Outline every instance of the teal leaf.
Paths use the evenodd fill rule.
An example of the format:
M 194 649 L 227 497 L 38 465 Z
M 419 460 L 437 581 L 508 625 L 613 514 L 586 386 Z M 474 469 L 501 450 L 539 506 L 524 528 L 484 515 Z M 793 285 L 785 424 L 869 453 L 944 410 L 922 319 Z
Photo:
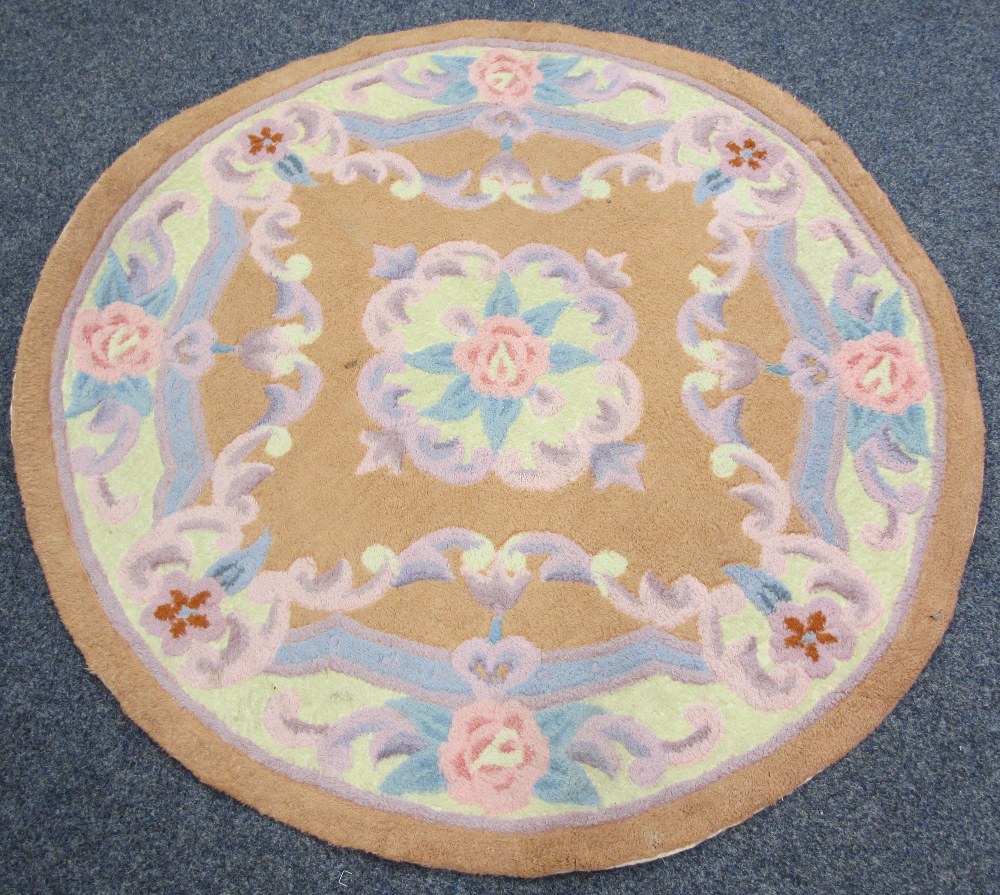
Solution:
M 316 184 L 302 159 L 296 153 L 291 153 L 274 164 L 274 171 L 284 180 L 294 185 L 311 186 Z
M 537 336 L 544 337 L 550 336 L 559 317 L 564 309 L 571 304 L 567 301 L 554 300 L 534 307 L 523 313 L 521 317 Z
M 484 309 L 484 316 L 488 317 L 495 316 L 505 316 L 510 317 L 515 316 L 519 313 L 520 301 L 510 276 L 506 272 L 502 272 Z
M 752 604 L 764 615 L 770 615 L 778 602 L 790 602 L 792 598 L 791 592 L 781 580 L 760 569 L 740 564 L 732 564 L 723 567 L 723 571 L 738 584 Z
M 439 343 L 413 353 L 403 353 L 403 359 L 409 365 L 425 372 L 435 374 L 459 374 L 459 369 L 452 360 L 453 353 L 456 343 Z
M 480 409 L 485 433 L 495 454 L 499 452 L 510 428 L 518 417 L 521 411 L 523 402 L 517 398 L 507 398 L 483 397 Z
M 211 565 L 205 575 L 217 579 L 227 594 L 234 595 L 245 589 L 264 565 L 270 545 L 270 537 L 269 530 L 265 529 L 261 536 L 250 546 L 220 559 Z
M 470 377 L 463 373 L 449 385 L 438 402 L 421 412 L 422 416 L 441 421 L 452 422 L 463 420 L 472 415 L 474 411 L 480 407 L 483 398 L 472 389 Z
M 386 777 L 379 788 L 383 793 L 400 796 L 410 793 L 438 792 L 445 789 L 447 784 L 438 766 L 437 745 L 416 752 L 404 761 Z
M 549 357 L 550 372 L 557 373 L 564 373 L 582 366 L 600 364 L 599 358 L 590 351 L 565 343 L 556 343 L 551 346 Z
M 176 279 L 171 277 L 160 286 L 140 298 L 135 299 L 133 303 L 139 306 L 147 313 L 156 317 L 162 317 L 176 297 L 177 287 Z
M 723 173 L 717 166 L 702 173 L 696 185 L 694 196 L 696 204 L 701 205 L 707 201 L 732 189 L 735 185 L 735 181 Z
M 422 702 L 408 697 L 404 697 L 388 701 L 387 706 L 397 710 L 407 718 L 427 741 L 434 744 L 438 744 L 447 740 L 450 730 L 452 719 L 452 713 L 441 707 L 433 704 Z
M 148 380 L 144 377 L 136 377 L 126 376 L 110 386 L 109 393 L 118 400 L 131 407 L 142 417 L 148 416 L 152 411 L 152 393 Z
M 580 63 L 580 56 L 560 57 L 549 56 L 542 59 L 538 62 L 538 68 L 541 72 L 545 80 L 557 80 L 567 75 L 574 68 Z
M 837 301 L 833 300 L 828 306 L 830 314 L 834 324 L 842 337 L 849 341 L 859 340 L 871 334 L 873 330 L 868 323 L 846 312 Z
M 443 72 L 462 74 L 466 74 L 471 64 L 475 61 L 475 57 L 459 56 L 455 56 L 433 55 L 430 60 Z
M 887 332 L 900 337 L 906 329 L 906 319 L 903 312 L 901 292 L 897 290 L 888 298 L 882 301 L 875 310 L 873 317 L 873 330 Z
M 903 413 L 890 418 L 890 431 L 893 436 L 910 454 L 918 456 L 929 456 L 930 450 L 927 433 L 926 415 L 923 407 L 919 405 L 913 405 Z
M 570 94 L 564 89 L 556 84 L 546 80 L 536 86 L 534 95 L 534 99 L 541 103 L 552 105 L 568 106 L 577 104 L 581 101 Z
M 109 383 L 102 382 L 86 373 L 81 372 L 76 375 L 72 383 L 70 404 L 65 413 L 66 418 L 72 418 L 95 408 L 109 395 L 111 387 Z
M 580 765 L 562 756 L 552 758 L 547 772 L 535 783 L 534 790 L 535 795 L 544 801 L 552 803 L 564 803 L 586 805 L 600 805 L 600 797 L 586 773 Z
M 114 302 L 130 302 L 131 293 L 126 273 L 121 263 L 114 252 L 109 252 L 107 258 L 104 272 L 98 282 L 94 295 L 94 300 L 97 307 L 101 310 Z
M 579 701 L 541 710 L 535 713 L 535 721 L 549 742 L 551 754 L 561 753 L 576 735 L 580 727 L 592 716 L 605 713 L 605 709 Z
M 880 431 L 887 422 L 885 415 L 874 410 L 851 402 L 848 407 L 847 422 L 847 445 L 852 452 L 856 451 L 870 438 Z
M 466 80 L 461 80 L 452 84 L 436 96 L 432 98 L 432 101 L 440 105 L 453 105 L 467 102 L 475 98 L 477 94 L 476 89 Z

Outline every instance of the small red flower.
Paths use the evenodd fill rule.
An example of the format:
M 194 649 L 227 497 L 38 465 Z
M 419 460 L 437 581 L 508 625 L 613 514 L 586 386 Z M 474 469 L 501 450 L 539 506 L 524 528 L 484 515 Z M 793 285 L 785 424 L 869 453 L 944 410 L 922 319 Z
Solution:
M 837 662 L 849 659 L 855 648 L 855 635 L 836 602 L 829 597 L 823 595 L 804 606 L 779 601 L 769 619 L 772 631 L 771 644 L 771 656 L 780 663 L 799 665 L 811 678 L 822 678 L 832 673 Z
M 720 156 L 722 170 L 732 178 L 738 178 L 761 184 L 765 183 L 770 179 L 772 171 L 784 158 L 785 152 L 781 145 L 767 140 L 759 134 L 747 128 L 732 128 L 723 131 L 717 135 L 713 142 Z
M 284 134 L 280 132 L 274 132 L 270 126 L 261 127 L 260 134 L 254 133 L 248 133 L 247 137 L 250 143 L 249 151 L 250 155 L 257 156 L 262 152 L 268 154 L 273 155 L 277 153 L 280 144 L 284 138 Z
M 726 147 L 732 154 L 732 158 L 727 161 L 731 167 L 739 168 L 745 165 L 755 171 L 761 168 L 761 163 L 767 159 L 768 149 L 759 147 L 754 139 L 748 137 L 740 144 L 734 141 L 727 142 Z
M 148 604 L 141 618 L 141 623 L 146 630 L 160 637 L 164 652 L 168 655 L 175 656 L 187 652 L 194 641 L 205 642 L 217 640 L 225 633 L 226 625 L 219 609 L 225 595 L 217 579 L 207 577 L 192 579 L 182 572 L 174 571 L 164 576 L 158 593 Z
M 202 607 L 207 603 L 211 596 L 208 590 L 201 591 L 191 596 L 186 595 L 183 591 L 175 589 L 170 591 L 171 600 L 156 607 L 153 614 L 155 618 L 169 625 L 170 635 L 176 639 L 185 635 L 188 626 L 200 629 L 207 629 L 210 623 L 207 614 L 194 611 Z
M 825 614 L 821 611 L 815 611 L 808 616 L 805 624 L 798 618 L 790 616 L 784 619 L 784 626 L 791 632 L 784 640 L 784 645 L 791 648 L 802 649 L 807 657 L 814 663 L 818 663 L 820 659 L 819 645 L 830 645 L 839 642 L 839 637 L 825 630 L 827 622 Z

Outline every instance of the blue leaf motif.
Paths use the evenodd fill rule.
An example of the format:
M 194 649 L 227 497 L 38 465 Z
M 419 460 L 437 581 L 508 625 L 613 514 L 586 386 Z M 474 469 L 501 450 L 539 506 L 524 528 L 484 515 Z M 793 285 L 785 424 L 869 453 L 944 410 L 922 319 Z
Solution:
M 847 424 L 847 443 L 851 452 L 856 451 L 870 438 L 880 431 L 887 422 L 885 415 L 874 410 L 851 402 L 848 407 Z
M 284 180 L 294 185 L 312 186 L 316 183 L 311 176 L 305 164 L 299 156 L 294 153 L 290 153 L 273 166 L 275 173 Z
M 732 189 L 735 185 L 735 181 L 726 175 L 717 167 L 703 172 L 696 185 L 694 196 L 696 204 L 701 205 L 707 201 Z
M 108 393 L 123 403 L 131 407 L 142 417 L 148 416 L 152 411 L 152 393 L 148 380 L 144 377 L 136 377 L 126 376 L 117 382 L 112 384 Z
M 534 307 L 523 313 L 521 317 L 537 336 L 544 337 L 550 336 L 562 311 L 570 305 L 568 301 L 553 300 Z
M 70 404 L 65 413 L 66 418 L 72 418 L 95 408 L 109 395 L 111 387 L 109 383 L 102 382 L 86 373 L 81 372 L 76 375 L 72 383 Z
M 871 334 L 873 330 L 868 323 L 846 312 L 837 301 L 833 299 L 828 307 L 833 322 L 843 339 L 850 341 L 859 340 Z
M 906 319 L 903 313 L 901 292 L 897 290 L 891 296 L 880 303 L 874 313 L 873 318 L 873 330 L 888 332 L 896 336 L 901 336 L 906 328 Z
M 404 761 L 386 777 L 379 788 L 384 793 L 397 796 L 412 793 L 437 792 L 445 789 L 447 784 L 438 766 L 438 745 L 431 748 L 426 748 L 415 753 Z
M 471 85 L 467 80 L 461 80 L 452 84 L 436 96 L 432 98 L 432 101 L 441 105 L 450 105 L 464 103 L 469 101 L 475 98 L 477 94 L 476 88 Z
M 926 416 L 923 406 L 913 405 L 903 413 L 890 418 L 890 432 L 894 437 L 910 454 L 918 456 L 929 456 L 930 451 L 927 433 Z
M 436 745 L 447 740 L 450 730 L 452 719 L 452 713 L 434 704 L 426 703 L 407 697 L 391 700 L 386 705 L 397 710 L 407 718 L 427 741 Z
M 481 405 L 482 397 L 472 389 L 470 377 L 463 373 L 449 385 L 438 402 L 421 412 L 422 416 L 446 422 L 450 421 L 455 422 L 463 420 L 472 415 Z
M 416 352 L 403 354 L 403 359 L 407 364 L 425 372 L 435 374 L 459 374 L 459 369 L 452 360 L 455 343 L 440 343 Z
M 584 722 L 594 715 L 606 713 L 604 709 L 585 703 L 568 703 L 563 705 L 541 710 L 535 713 L 535 721 L 549 742 L 551 754 L 562 753 Z
M 552 803 L 564 803 L 586 805 L 600 805 L 600 797 L 586 773 L 580 765 L 567 758 L 560 756 L 551 759 L 548 771 L 535 783 L 534 790 L 535 795 L 544 801 Z
M 559 373 L 564 373 L 582 366 L 600 364 L 599 358 L 590 351 L 565 343 L 556 343 L 551 346 L 549 356 L 550 372 Z
M 545 80 L 557 80 L 567 75 L 581 61 L 579 56 L 562 57 L 548 56 L 538 61 L 538 68 L 542 73 Z
M 570 94 L 561 87 L 546 80 L 536 86 L 534 97 L 538 102 L 553 105 L 567 106 L 577 104 L 581 101 Z
M 444 72 L 462 74 L 466 74 L 471 64 L 475 61 L 475 57 L 461 56 L 455 56 L 433 55 L 430 60 L 440 69 Z
M 162 317 L 174 300 L 177 290 L 177 285 L 175 277 L 170 277 L 167 281 L 142 297 L 135 299 L 133 303 L 139 306 L 147 313 L 157 317 Z
M 94 294 L 94 301 L 98 308 L 102 309 L 114 302 L 129 302 L 131 298 L 131 292 L 126 273 L 121 263 L 114 252 L 109 252 L 106 263 L 104 272 L 99 281 Z
M 495 316 L 505 316 L 510 317 L 515 316 L 519 313 L 520 301 L 510 276 L 505 272 L 501 273 L 484 309 L 484 316 L 488 317 Z
M 245 589 L 263 566 L 270 546 L 270 537 L 269 530 L 265 529 L 261 536 L 250 546 L 220 559 L 211 565 L 206 572 L 206 576 L 216 578 L 228 595 L 233 595 Z
M 481 405 L 481 414 L 485 433 L 495 454 L 499 452 L 510 428 L 518 417 L 521 411 L 523 402 L 517 398 L 507 398 L 483 397 Z
M 753 605 L 764 615 L 770 615 L 778 602 L 790 602 L 792 598 L 791 592 L 781 580 L 760 569 L 740 564 L 732 564 L 723 567 L 723 571 L 739 585 Z

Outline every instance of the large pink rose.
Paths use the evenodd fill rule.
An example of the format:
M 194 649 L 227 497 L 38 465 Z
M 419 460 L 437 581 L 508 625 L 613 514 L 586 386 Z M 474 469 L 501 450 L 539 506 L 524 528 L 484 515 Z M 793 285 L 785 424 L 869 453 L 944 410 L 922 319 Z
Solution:
M 846 397 L 857 404 L 886 414 L 899 414 L 925 397 L 930 385 L 929 375 L 925 367 L 918 361 L 913 346 L 906 340 L 886 332 L 875 332 L 859 340 L 845 342 L 834 355 L 833 362 L 840 374 L 840 387 Z
M 477 90 L 480 98 L 509 106 L 522 106 L 534 96 L 535 86 L 543 80 L 543 73 L 539 70 L 536 60 L 505 49 L 494 49 L 485 53 L 469 67 L 469 80 Z
M 448 783 L 448 794 L 460 803 L 480 806 L 492 815 L 506 814 L 524 807 L 531 801 L 534 785 L 550 766 L 548 742 L 526 707 L 514 701 L 496 702 L 483 700 L 468 705 L 455 712 L 447 741 L 440 749 L 439 766 Z
M 157 366 L 162 358 L 163 329 L 160 323 L 140 307 L 122 302 L 113 302 L 101 310 L 84 309 L 76 317 L 71 336 L 72 342 L 77 351 L 76 362 L 80 369 L 102 382 L 115 383 L 125 376 L 141 376 Z
M 473 389 L 483 395 L 501 398 L 525 396 L 537 378 L 549 369 L 549 343 L 534 333 L 525 321 L 516 317 L 494 316 L 486 319 L 471 338 L 458 343 L 453 350 L 453 361 L 460 369 L 469 374 Z

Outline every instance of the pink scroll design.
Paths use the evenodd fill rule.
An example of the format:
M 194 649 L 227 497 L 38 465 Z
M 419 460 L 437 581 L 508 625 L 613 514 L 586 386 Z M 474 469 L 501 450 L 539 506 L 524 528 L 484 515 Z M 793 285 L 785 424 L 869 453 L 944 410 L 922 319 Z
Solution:
M 388 592 L 394 572 L 387 563 L 367 581 L 355 587 L 351 565 L 344 560 L 325 573 L 319 573 L 312 558 L 297 559 L 285 572 L 259 571 L 245 587 L 246 601 L 268 608 L 264 621 L 252 621 L 251 615 L 234 608 L 224 613 L 225 635 L 209 642 L 192 642 L 179 673 L 186 682 L 201 687 L 221 687 L 252 677 L 264 669 L 287 634 L 292 602 L 310 609 L 342 612 L 367 606 Z M 212 502 L 206 506 L 192 506 L 165 517 L 130 547 L 120 565 L 120 579 L 125 592 L 137 603 L 148 605 L 164 598 L 167 576 L 178 567 L 191 574 L 195 558 L 191 537 L 212 536 L 214 549 L 221 558 L 232 554 L 242 546 L 244 528 L 256 520 L 260 507 L 251 492 L 274 472 L 271 465 L 247 459 L 269 439 L 273 429 L 260 427 L 235 439 L 218 457 L 211 476 Z
M 610 600 L 617 610 L 650 624 L 672 628 L 694 618 L 697 623 L 703 656 L 717 679 L 755 708 L 768 711 L 794 707 L 810 689 L 811 679 L 799 665 L 781 665 L 766 670 L 760 662 L 758 637 L 748 634 L 728 641 L 721 620 L 741 612 L 749 605 L 747 595 L 739 585 L 729 583 L 710 589 L 693 576 L 683 576 L 668 586 L 647 572 L 636 595 L 608 576 L 603 582 Z M 760 481 L 738 484 L 730 492 L 752 508 L 741 524 L 744 534 L 761 547 L 760 569 L 777 579 L 786 572 L 790 558 L 804 559 L 811 564 L 803 582 L 806 595 L 832 592 L 846 604 L 845 622 L 854 633 L 872 626 L 882 614 L 882 599 L 876 584 L 841 550 L 812 535 L 785 534 L 791 510 L 790 489 L 771 464 L 748 447 L 734 445 L 727 448 L 733 462 L 756 475 Z
M 648 787 L 655 786 L 669 767 L 694 764 L 709 755 L 721 739 L 723 728 L 723 718 L 718 708 L 710 703 L 699 703 L 686 710 L 683 717 L 693 729 L 691 733 L 678 740 L 662 740 L 644 725 L 630 717 L 614 714 L 595 714 L 585 722 L 567 748 L 567 755 L 574 760 L 591 766 L 603 772 L 610 778 L 617 778 L 623 769 L 619 746 L 624 748 L 631 758 L 628 768 L 628 778 L 637 786 Z

